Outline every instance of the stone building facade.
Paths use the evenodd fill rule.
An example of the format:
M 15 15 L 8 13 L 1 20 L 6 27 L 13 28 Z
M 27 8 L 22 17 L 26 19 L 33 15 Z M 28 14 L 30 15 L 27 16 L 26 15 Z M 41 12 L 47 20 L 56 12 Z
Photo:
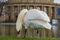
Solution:
M 51 22 L 53 26 L 57 26 L 57 23 L 53 24 L 55 23 L 52 21 L 56 20 L 54 21 L 59 20 L 60 20 L 60 16 L 56 15 L 59 13 L 57 13 L 57 9 L 60 8 L 60 4 L 56 4 L 55 5 L 54 0 L 8 0 L 8 1 L 5 5 L 5 14 L 3 15 L 6 15 L 5 20 L 2 22 L 15 23 L 17 18 L 17 17 L 19 13 L 22 9 L 29 9 L 27 10 L 32 9 L 36 9 L 44 11 L 47 13 L 51 20 Z M 54 34 L 50 31 L 46 29 L 40 30 L 41 29 L 38 30 L 40 34 L 37 35 L 40 35 L 42 37 L 47 37 L 45 36 L 50 37 L 52 37 L 52 35 L 55 36 L 56 38 L 57 34 L 55 34 L 53 35 Z M 6 33 L 3 35 L 7 34 L 6 35 L 8 34 L 9 36 L 9 34 L 14 35 L 15 35 L 16 31 L 15 28 L 15 24 L 13 27 L 11 26 L 8 27 L 8 26 L 4 28 L 5 31 Z M 30 30 L 34 30 L 31 32 L 35 34 L 32 35 L 36 36 L 36 34 L 37 30 L 29 29 L 28 29 L 27 36 L 31 36 L 29 35 L 29 30 L 32 31 Z M 2 19 L 2 20 L 1 20 L 0 21 L 1 21 L 4 20 L 2 18 L 3 17 L 0 17 L 0 20 L 1 19 Z M 2 32 L 3 27 L 1 27 L 2 29 L 1 28 Z M 13 33 L 12 31 L 13 29 Z M 59 26 L 59 23 L 58 24 Z M 7 30 L 8 30 L 9 31 L 7 31 Z M 1 33 L 1 32 L 0 31 L 0 33 Z

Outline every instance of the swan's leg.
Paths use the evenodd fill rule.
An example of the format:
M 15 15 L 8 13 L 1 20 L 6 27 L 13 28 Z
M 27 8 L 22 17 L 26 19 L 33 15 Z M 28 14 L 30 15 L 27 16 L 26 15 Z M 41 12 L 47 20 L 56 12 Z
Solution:
M 37 28 L 37 35 L 38 37 L 38 33 L 39 33 Z
M 25 28 L 24 39 L 26 36 L 27 28 L 26 30 Z

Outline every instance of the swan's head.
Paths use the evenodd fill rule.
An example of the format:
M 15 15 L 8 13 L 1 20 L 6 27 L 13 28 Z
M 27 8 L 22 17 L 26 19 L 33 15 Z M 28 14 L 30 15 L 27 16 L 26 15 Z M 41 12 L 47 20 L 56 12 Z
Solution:
M 16 29 L 17 31 L 22 30 L 22 25 L 24 18 L 25 14 L 26 15 L 28 11 L 27 9 L 24 9 L 21 11 L 20 12 L 17 19 L 16 25 Z

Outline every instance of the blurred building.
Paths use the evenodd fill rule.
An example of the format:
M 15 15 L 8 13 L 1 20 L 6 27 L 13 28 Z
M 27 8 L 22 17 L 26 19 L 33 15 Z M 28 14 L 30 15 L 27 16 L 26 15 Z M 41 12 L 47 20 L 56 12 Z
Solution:
M 6 2 L 6 4 L 5 4 L 5 14 L 4 15 L 7 15 L 5 16 L 5 20 L 3 20 L 3 17 L 0 17 L 0 23 L 1 21 L 3 22 L 14 23 L 16 22 L 16 20 L 19 13 L 22 9 L 26 9 L 27 8 L 29 10 L 29 9 L 38 9 L 39 10 L 45 11 L 48 15 L 50 17 L 51 20 L 51 23 L 52 23 L 53 27 L 59 27 L 60 26 L 59 23 L 60 23 L 60 4 L 56 4 L 54 3 L 54 0 L 8 0 L 8 2 Z M 9 26 L 9 27 L 5 27 L 6 28 L 6 32 L 9 32 L 7 34 L 9 33 L 9 34 L 15 34 L 15 29 L 14 28 L 15 28 L 15 26 L 13 27 L 12 26 Z M 44 31 L 44 32 L 41 32 L 41 30 L 38 31 L 42 34 L 40 34 L 41 36 L 48 36 L 51 37 L 52 35 L 51 31 L 46 30 L 47 31 L 47 35 L 46 32 L 44 31 L 45 29 L 43 30 L 42 31 Z M 11 33 L 12 31 L 13 30 L 13 33 Z M 7 31 L 7 30 L 9 30 L 9 31 Z M 56 36 L 56 33 L 55 36 Z M 36 30 L 35 31 L 36 32 Z M 1 19 L 2 19 L 2 20 Z M 3 20 L 3 21 L 2 20 Z M 8 28 L 8 29 L 7 29 Z M 14 29 L 14 30 L 13 29 Z M 29 31 L 29 30 L 28 30 Z M 0 32 L 1 33 L 1 32 Z M 29 32 L 28 32 L 29 33 Z M 43 35 L 44 34 L 44 35 Z M 46 35 L 45 34 L 46 34 Z

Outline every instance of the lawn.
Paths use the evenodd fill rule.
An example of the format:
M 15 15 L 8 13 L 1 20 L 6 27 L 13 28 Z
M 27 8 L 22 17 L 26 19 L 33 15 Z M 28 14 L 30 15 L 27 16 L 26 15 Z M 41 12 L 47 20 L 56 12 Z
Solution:
M 0 35 L 0 40 L 60 40 L 60 38 L 19 38 L 13 37 L 9 36 L 11 37 L 5 36 L 7 37 L 1 37 Z

